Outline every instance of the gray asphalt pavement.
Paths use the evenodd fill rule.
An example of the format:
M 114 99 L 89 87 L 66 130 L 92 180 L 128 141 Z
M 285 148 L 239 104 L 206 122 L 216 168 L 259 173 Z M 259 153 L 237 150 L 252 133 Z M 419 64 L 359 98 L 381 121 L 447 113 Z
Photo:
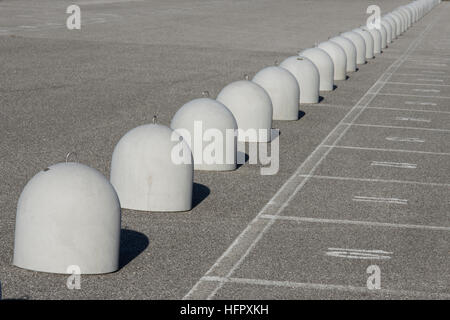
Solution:
M 391 44 L 386 50 L 343 81 L 338 81 L 336 91 L 321 93 L 324 99 L 318 105 L 300 105 L 304 114 L 299 121 L 274 121 L 273 127 L 280 129 L 280 171 L 274 176 L 260 176 L 260 166 L 246 164 L 233 172 L 194 172 L 194 210 L 181 213 L 145 213 L 123 209 L 120 271 L 111 274 L 82 276 L 82 290 L 67 290 L 67 276 L 27 271 L 11 265 L 17 200 L 25 184 L 40 170 L 65 159 L 66 152 L 75 151 L 80 162 L 95 168 L 108 177 L 113 148 L 123 134 L 136 126 L 149 123 L 156 113 L 161 123 L 168 124 L 179 107 L 208 90 L 213 98 L 227 84 L 259 70 L 339 33 L 365 23 L 367 5 L 377 3 L 384 13 L 410 1 L 376 0 L 265 1 L 135 0 L 51 1 L 4 0 L 0 2 L 0 162 L 0 276 L 3 298 L 60 299 L 177 299 L 185 298 L 248 299 L 369 299 L 450 298 L 449 242 L 450 220 L 450 2 L 444 2 Z M 82 11 L 82 29 L 70 31 L 65 27 L 67 5 L 78 2 Z M 381 269 L 381 290 L 368 290 L 366 268 L 375 264 Z M 349 252 L 371 254 L 369 259 L 351 259 Z

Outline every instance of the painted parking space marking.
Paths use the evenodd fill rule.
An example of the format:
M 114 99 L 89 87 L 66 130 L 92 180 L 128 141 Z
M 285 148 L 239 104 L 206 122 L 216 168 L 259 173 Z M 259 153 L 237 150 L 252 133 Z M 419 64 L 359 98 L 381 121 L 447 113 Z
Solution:
M 407 205 L 408 203 L 408 199 L 390 198 L 375 197 L 369 196 L 354 196 L 352 200 L 356 202 L 370 202 L 383 203 L 394 204 Z
M 402 85 L 413 86 L 425 86 L 442 87 L 450 87 L 450 85 L 445 84 L 427 83 L 418 83 L 408 82 L 390 81 L 385 82 L 388 84 Z M 418 78 L 417 80 L 419 80 Z
M 415 169 L 417 168 L 417 164 L 407 163 L 389 162 L 379 161 L 372 161 L 370 165 L 373 166 L 391 167 L 400 168 L 411 169 Z
M 380 125 L 364 124 L 360 124 L 356 123 L 350 124 L 346 123 L 343 125 L 352 126 L 372 127 L 383 128 L 389 128 L 402 129 L 421 130 L 429 131 L 442 132 L 450 132 L 450 130 L 446 129 L 439 129 L 429 128 L 415 127 L 395 126 Z
M 312 223 L 331 224 L 358 225 L 362 226 L 395 228 L 406 229 L 432 230 L 441 231 L 450 231 L 450 227 L 427 225 L 406 224 L 398 223 L 393 223 L 370 221 L 366 221 L 343 219 L 334 219 L 316 218 L 306 217 L 288 216 L 284 215 L 280 216 L 270 215 L 263 215 L 262 218 L 267 219 L 276 220 L 295 221 L 299 223 L 304 222 Z
M 450 183 L 423 182 L 423 181 L 402 180 L 388 179 L 365 178 L 351 177 L 333 176 L 319 175 L 307 175 L 310 176 L 311 178 L 320 179 L 338 180 L 347 181 L 353 181 L 374 182 L 395 183 L 404 184 L 423 185 L 430 186 L 449 187 L 450 189 Z M 304 175 L 302 176 L 308 176 Z
M 335 140 L 330 144 L 334 147 L 350 127 L 341 125 L 346 122 L 351 125 L 357 119 L 364 109 L 359 109 L 360 106 L 367 106 L 381 89 L 380 83 L 389 79 L 388 72 L 394 72 L 399 68 L 429 31 L 435 23 L 430 23 L 408 47 L 404 53 L 388 67 L 374 84 L 361 98 L 336 126 L 297 169 L 294 173 L 275 194 L 267 204 L 259 211 L 255 217 L 215 262 L 206 272 L 184 297 L 184 299 L 212 299 L 222 287 L 224 283 L 220 283 L 213 287 L 203 284 L 202 279 L 206 276 L 223 276 L 227 279 L 230 279 L 252 252 L 266 233 L 273 225 L 274 221 L 264 222 L 261 216 L 270 213 L 277 216 L 289 205 L 289 203 L 303 187 L 329 153 L 332 148 L 323 150 L 322 145 L 333 138 Z M 301 175 L 305 171 L 308 175 Z M 378 89 L 373 91 L 374 87 Z
M 432 96 L 426 95 L 417 95 L 409 94 L 391 93 L 378 93 L 378 96 L 392 96 L 409 97 L 428 98 L 446 99 L 450 99 L 450 96 L 440 96 L 436 95 Z
M 385 139 L 389 141 L 402 142 L 408 142 L 419 143 L 423 143 L 426 141 L 424 140 L 419 138 L 407 137 L 386 137 Z
M 440 93 L 441 91 L 437 89 L 414 89 L 411 91 L 420 92 L 425 92 L 436 93 Z
M 263 279 L 245 278 L 229 277 L 205 276 L 200 279 L 206 282 L 215 282 L 225 284 L 238 284 L 245 285 L 275 287 L 295 289 L 322 290 L 328 291 L 333 290 L 344 292 L 353 292 L 361 294 L 365 293 L 389 295 L 401 295 L 422 298 L 430 298 L 434 297 L 439 298 L 450 298 L 450 294 L 434 292 L 386 289 L 383 288 L 375 290 L 370 290 L 366 287 L 361 287 L 345 285 L 328 284 L 318 283 L 311 283 L 287 281 L 280 281 Z
M 426 154 L 433 155 L 446 156 L 450 156 L 450 153 L 438 152 L 427 151 L 415 150 L 395 149 L 383 148 L 365 147 L 349 146 L 342 145 L 338 145 L 333 147 L 333 148 L 340 149 L 351 149 L 358 150 L 377 151 L 390 152 L 411 153 Z M 331 149 L 331 146 L 325 145 L 323 146 L 326 147 L 330 147 Z
M 439 82 L 444 82 L 444 80 L 442 79 L 431 79 L 419 78 L 416 80 L 420 81 Z
M 412 105 L 416 105 L 431 106 L 435 106 L 438 104 L 430 102 L 425 102 L 409 101 L 405 101 L 405 104 Z
M 422 71 L 422 73 L 433 74 L 446 74 L 446 72 L 442 71 L 429 70 L 426 70 Z
M 395 120 L 399 121 L 403 121 L 418 122 L 425 122 L 430 123 L 431 121 L 430 119 L 418 118 L 401 117 L 395 117 Z
M 450 111 L 446 111 L 423 109 L 415 109 L 399 108 L 381 107 L 367 107 L 367 109 L 389 110 L 396 111 L 410 111 L 414 112 L 431 113 L 450 114 Z
M 393 252 L 389 252 L 382 250 L 375 250 L 357 249 L 335 248 L 328 248 L 326 254 L 327 256 L 343 258 L 352 259 L 360 259 L 381 260 L 385 260 L 390 259 Z

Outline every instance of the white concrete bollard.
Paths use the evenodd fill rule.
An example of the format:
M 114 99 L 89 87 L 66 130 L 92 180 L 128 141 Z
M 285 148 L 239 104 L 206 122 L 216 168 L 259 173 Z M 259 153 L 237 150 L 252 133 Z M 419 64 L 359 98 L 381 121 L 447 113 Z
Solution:
M 237 162 L 236 158 L 237 146 L 234 135 L 237 128 L 237 123 L 231 111 L 224 105 L 216 100 L 205 97 L 193 100 L 183 105 L 176 113 L 172 119 L 170 127 L 181 135 L 189 146 L 193 154 L 194 166 L 194 170 L 219 171 L 228 171 L 237 169 Z M 230 138 L 228 134 L 233 134 Z
M 373 50 L 374 54 L 379 54 L 381 53 L 382 39 L 381 32 L 377 29 L 370 29 L 364 26 L 362 26 L 361 29 L 362 29 L 369 32 L 371 35 L 373 39 L 373 45 L 374 43 Z
M 342 47 L 346 55 L 346 72 L 355 72 L 357 69 L 357 53 L 356 48 L 352 41 L 344 37 L 340 36 L 336 36 L 328 40 L 339 45 Z
M 320 81 L 320 91 L 330 91 L 334 90 L 334 66 L 333 61 L 329 55 L 323 50 L 319 48 L 309 48 L 300 52 L 299 56 L 308 58 L 313 62 L 319 71 Z
M 224 104 L 233 114 L 237 122 L 239 131 L 238 138 L 239 141 L 255 142 L 271 142 L 271 131 L 273 112 L 272 102 L 267 92 L 259 85 L 251 81 L 245 80 L 241 80 L 229 84 L 221 90 L 216 99 Z M 256 137 L 248 136 L 244 133 L 248 130 L 262 132 Z
M 166 126 L 157 124 L 147 124 L 135 128 L 126 133 L 116 145 L 112 157 L 110 181 L 115 188 L 119 197 L 122 208 L 145 211 L 167 212 L 186 211 L 192 209 L 193 163 L 191 150 L 181 136 Z
M 312 61 L 305 57 L 291 56 L 283 61 L 279 66 L 287 70 L 293 74 L 297 81 L 300 88 L 300 103 L 304 104 L 309 103 L 309 104 L 318 103 L 319 101 L 320 80 L 319 71 Z
M 114 272 L 119 268 L 120 231 L 121 227 L 121 211 L 118 197 L 113 187 L 101 173 L 94 169 L 78 163 L 69 162 L 55 164 L 38 173 L 28 182 L 20 196 L 17 208 L 13 265 L 26 269 L 43 272 L 64 274 L 71 273 L 70 266 L 76 266 L 82 274 L 98 274 Z
M 266 90 L 270 97 L 272 102 L 273 112 L 273 120 L 298 120 L 299 112 L 300 90 L 297 80 L 292 73 L 282 67 L 270 66 L 259 71 L 252 80 Z
M 338 44 L 330 41 L 326 41 L 319 44 L 318 47 L 326 52 L 332 58 L 334 66 L 334 80 L 346 80 L 347 78 L 346 72 L 347 66 L 347 57 L 345 52 L 343 48 Z
M 373 59 L 374 57 L 374 40 L 371 34 L 367 31 L 360 28 L 357 28 L 352 30 L 362 36 L 365 42 L 366 49 L 365 54 L 366 52 L 366 59 Z
M 358 65 L 365 64 L 366 62 L 366 47 L 364 39 L 360 34 L 352 31 L 348 31 L 350 32 L 345 32 L 340 35 L 350 40 L 355 46 L 357 53 L 357 63 Z

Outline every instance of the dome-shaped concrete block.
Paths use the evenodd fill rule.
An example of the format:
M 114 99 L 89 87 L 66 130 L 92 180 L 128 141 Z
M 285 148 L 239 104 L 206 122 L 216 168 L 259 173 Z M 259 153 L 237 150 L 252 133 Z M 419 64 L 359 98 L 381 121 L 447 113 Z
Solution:
M 352 41 L 344 37 L 340 36 L 336 36 L 328 40 L 330 41 L 337 44 L 344 50 L 346 57 L 346 72 L 355 72 L 357 68 L 356 57 L 357 59 L 357 53 L 356 48 Z
M 122 208 L 144 211 L 166 212 L 189 211 L 192 207 L 193 169 L 191 150 L 185 141 L 173 130 L 163 125 L 155 124 L 149 124 L 140 126 L 129 131 L 122 137 L 115 147 L 112 157 L 110 181 L 115 188 L 119 197 Z
M 233 114 L 237 122 L 239 131 L 238 138 L 239 141 L 255 142 L 271 142 L 271 134 L 270 130 L 272 125 L 273 109 L 270 97 L 266 91 L 259 85 L 251 81 L 241 80 L 229 84 L 221 90 L 216 99 L 224 104 Z M 258 133 L 257 137 L 245 134 L 248 130 Z
M 392 10 L 392 14 L 394 14 L 398 16 L 400 18 L 401 22 L 402 29 L 402 33 L 406 32 L 407 28 L 407 21 L 406 17 L 403 12 L 398 9 L 397 9 L 393 11 Z
M 391 18 L 394 21 L 396 30 L 396 37 L 400 36 L 402 33 L 402 22 L 399 16 L 395 14 L 391 13 L 390 13 L 386 15 L 387 18 Z
M 391 35 L 391 42 L 398 38 L 397 31 L 397 25 L 395 21 L 391 16 L 386 15 L 381 19 L 387 21 L 391 27 L 392 32 Z
M 413 20 L 412 14 L 409 9 L 405 6 L 402 6 L 397 9 L 402 12 L 403 12 L 407 20 L 407 29 L 408 29 L 412 26 Z
M 371 34 L 367 31 L 360 28 L 357 28 L 353 30 L 352 31 L 357 33 L 362 36 L 365 42 L 366 52 L 365 50 L 366 58 L 367 59 L 373 59 L 374 57 L 374 40 Z
M 347 58 L 346 54 L 343 48 L 338 44 L 334 42 L 330 41 L 326 41 L 319 44 L 318 47 L 326 52 L 332 59 L 334 67 L 334 80 L 346 80 Z
M 237 166 L 236 159 L 237 146 L 234 135 L 237 129 L 237 123 L 231 111 L 224 105 L 218 101 L 208 98 L 200 98 L 191 101 L 183 105 L 175 114 L 171 122 L 171 128 L 181 135 L 189 146 L 193 154 L 194 164 L 194 170 L 221 171 L 235 170 Z M 209 152 L 215 149 L 215 152 Z
M 387 28 L 381 23 L 380 22 L 380 27 L 379 31 L 381 36 L 381 48 L 382 50 L 386 48 L 387 46 L 387 39 L 388 35 Z
M 341 36 L 351 41 L 354 45 L 356 49 L 357 55 L 356 62 L 357 60 L 357 65 L 365 64 L 366 62 L 366 47 L 364 38 L 358 33 L 351 31 L 347 32 L 345 32 L 341 34 Z
M 334 90 L 334 66 L 332 58 L 323 50 L 319 48 L 310 48 L 302 51 L 299 54 L 300 57 L 305 57 L 311 60 L 315 65 L 319 71 L 320 81 L 320 91 L 330 91 Z
M 272 102 L 273 112 L 273 120 L 298 120 L 299 111 L 300 89 L 297 80 L 292 73 L 282 67 L 270 66 L 259 71 L 252 80 L 266 90 L 270 97 Z
M 383 18 L 381 19 L 380 20 L 381 26 L 383 26 L 386 31 L 386 46 L 393 42 L 392 41 L 393 31 L 391 25 L 387 20 L 388 19 Z
M 300 104 L 311 104 L 318 103 L 319 101 L 320 80 L 319 71 L 315 65 L 315 64 L 306 57 L 292 56 L 283 61 L 279 66 L 291 72 L 296 79 L 300 88 Z
M 96 170 L 81 164 L 69 162 L 55 164 L 38 173 L 28 182 L 20 196 L 17 208 L 13 265 L 26 269 L 43 272 L 64 274 L 72 273 L 71 266 L 76 266 L 82 274 L 98 274 L 114 272 L 119 269 L 119 257 L 121 214 L 120 203 L 114 188 L 104 176 Z
M 381 53 L 382 39 L 381 32 L 377 29 L 376 28 L 370 29 L 366 27 L 361 27 L 361 29 L 362 29 L 369 32 L 371 35 L 373 39 L 374 46 L 373 47 L 374 54 L 379 54 Z

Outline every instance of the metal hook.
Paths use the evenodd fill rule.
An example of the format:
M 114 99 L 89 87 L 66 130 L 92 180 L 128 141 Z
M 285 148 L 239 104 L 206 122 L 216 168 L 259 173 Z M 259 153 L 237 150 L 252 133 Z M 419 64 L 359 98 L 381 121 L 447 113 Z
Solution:
M 69 161 L 70 156 L 74 155 L 75 157 L 75 161 L 79 160 L 78 159 L 78 156 L 76 152 L 71 152 L 67 153 L 65 160 L 66 163 L 70 162 Z
M 247 81 L 249 80 L 249 75 L 248 74 L 244 74 L 244 80 L 248 80 Z
M 208 98 L 210 97 L 209 91 L 203 91 L 202 94 L 203 97 Z
M 157 124 L 157 117 L 155 114 L 152 119 L 152 123 L 155 124 Z

